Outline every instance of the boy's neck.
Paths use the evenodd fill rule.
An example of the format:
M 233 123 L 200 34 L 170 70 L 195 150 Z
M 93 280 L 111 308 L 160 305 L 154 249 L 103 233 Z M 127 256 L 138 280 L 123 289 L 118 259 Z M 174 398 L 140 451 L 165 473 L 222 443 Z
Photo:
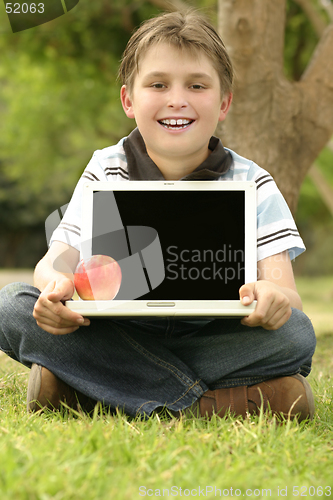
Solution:
M 169 157 L 165 158 L 155 155 L 151 151 L 147 150 L 148 155 L 158 168 L 166 180 L 178 180 L 190 174 L 200 165 L 208 158 L 212 151 L 207 146 L 207 150 L 201 154 L 193 157 L 186 157 L 181 159 Z
M 196 179 L 214 180 L 228 171 L 233 162 L 231 154 L 224 149 L 220 140 L 216 136 L 211 137 L 208 146 L 208 153 L 202 161 L 198 154 L 193 158 L 182 158 L 181 163 L 176 157 L 172 158 L 167 157 L 166 161 L 159 162 L 160 158 L 157 158 L 160 168 L 157 165 L 154 160 L 148 155 L 145 143 L 138 129 L 136 127 L 124 141 L 123 145 L 128 164 L 128 171 L 130 180 L 160 180 L 164 179 L 173 180 L 187 178 L 194 175 Z

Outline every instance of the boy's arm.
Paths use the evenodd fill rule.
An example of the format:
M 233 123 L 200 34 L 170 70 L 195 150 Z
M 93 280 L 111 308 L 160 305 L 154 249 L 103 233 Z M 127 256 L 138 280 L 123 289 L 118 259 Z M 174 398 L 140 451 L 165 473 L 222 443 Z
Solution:
M 257 299 L 257 305 L 255 311 L 247 317 L 242 320 L 242 324 L 249 326 L 261 326 L 268 330 L 276 330 L 285 324 L 291 316 L 291 307 L 302 310 L 302 303 L 297 291 L 288 250 L 279 254 L 269 257 L 258 262 L 258 281 L 256 282 L 243 285 L 240 289 L 240 299 L 244 305 L 248 305 Z
M 65 334 L 73 332 L 83 325 L 85 326 L 90 324 L 89 320 L 74 312 L 69 309 L 64 305 L 64 301 L 68 300 L 74 295 L 74 287 L 73 274 L 79 258 L 79 252 L 74 248 L 64 243 L 55 241 L 46 254 L 36 266 L 34 276 L 34 284 L 41 292 L 40 296 L 37 301 L 34 308 L 33 315 L 38 325 L 47 332 L 54 334 Z

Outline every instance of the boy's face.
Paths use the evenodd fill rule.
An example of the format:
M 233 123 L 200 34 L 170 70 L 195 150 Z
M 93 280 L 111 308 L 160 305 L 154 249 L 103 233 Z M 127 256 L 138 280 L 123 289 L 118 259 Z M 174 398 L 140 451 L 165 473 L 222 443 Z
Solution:
M 210 152 L 208 148 L 209 141 L 215 130 L 218 122 L 225 120 L 231 101 L 231 94 L 222 97 L 218 74 L 211 62 L 203 53 L 198 53 L 197 57 L 192 56 L 188 51 L 183 51 L 164 43 L 151 47 L 139 64 L 139 71 L 135 78 L 133 88 L 130 94 L 124 85 L 121 91 L 121 99 L 126 115 L 130 118 L 135 118 L 137 125 L 145 143 L 148 154 L 160 169 L 166 178 L 172 178 L 168 175 L 168 170 L 176 168 L 180 178 L 194 170 L 198 166 L 209 156 Z

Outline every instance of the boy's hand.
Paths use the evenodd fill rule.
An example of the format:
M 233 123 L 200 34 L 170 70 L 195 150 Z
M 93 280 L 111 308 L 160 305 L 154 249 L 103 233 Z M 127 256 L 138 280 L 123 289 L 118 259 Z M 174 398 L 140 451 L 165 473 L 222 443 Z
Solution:
M 268 330 L 276 330 L 285 324 L 290 317 L 292 312 L 289 298 L 278 285 L 269 281 L 259 281 L 243 285 L 239 290 L 241 302 L 245 305 L 249 305 L 255 300 L 257 300 L 257 305 L 255 311 L 248 316 L 242 319 L 241 324 L 253 327 L 260 326 Z
M 71 280 L 66 278 L 58 281 L 52 281 L 44 288 L 37 301 L 34 308 L 33 315 L 39 327 L 52 334 L 58 335 L 72 333 L 81 326 L 88 326 L 91 322 L 87 319 L 72 311 L 63 304 L 64 301 L 68 300 L 73 296 L 74 290 L 74 286 Z

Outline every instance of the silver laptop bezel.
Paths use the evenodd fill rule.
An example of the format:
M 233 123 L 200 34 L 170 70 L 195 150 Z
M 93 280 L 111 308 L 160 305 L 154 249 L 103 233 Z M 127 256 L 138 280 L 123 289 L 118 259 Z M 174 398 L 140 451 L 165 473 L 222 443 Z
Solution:
M 256 185 L 254 181 L 132 181 L 128 182 L 110 181 L 88 181 L 83 184 L 81 239 L 86 242 L 92 241 L 93 211 L 93 192 L 98 191 L 127 191 L 190 190 L 245 191 L 245 283 L 257 281 L 257 225 L 256 202 Z M 197 317 L 242 316 L 249 314 L 255 307 L 255 302 L 250 306 L 243 306 L 238 300 L 222 301 L 217 300 L 209 301 L 178 301 L 162 300 L 154 301 L 150 300 L 110 301 L 73 301 L 68 303 L 70 308 L 87 315 L 113 315 L 126 317 L 131 316 L 168 316 Z M 92 249 L 85 245 L 85 258 L 90 258 Z M 83 258 L 82 251 L 79 258 Z

